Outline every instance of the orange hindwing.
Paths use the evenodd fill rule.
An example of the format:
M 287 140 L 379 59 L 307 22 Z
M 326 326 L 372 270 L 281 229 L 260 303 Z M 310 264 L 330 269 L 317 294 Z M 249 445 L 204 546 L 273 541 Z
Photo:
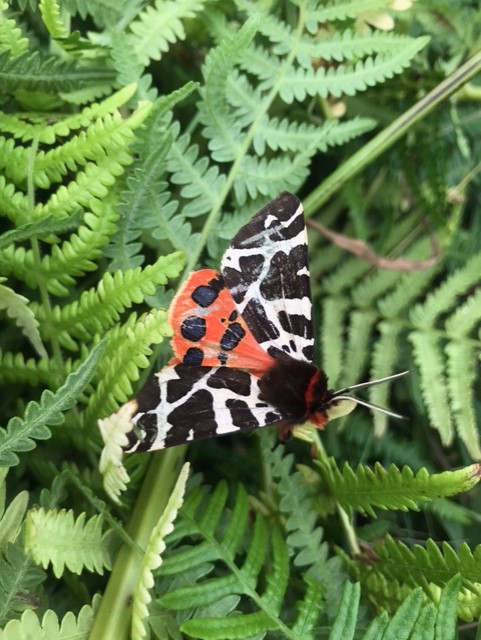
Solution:
M 222 365 L 248 370 L 259 375 L 273 364 L 274 360 L 257 342 L 236 307 L 230 291 L 226 288 L 221 274 L 213 269 L 204 269 L 192 273 L 175 297 L 170 308 L 169 320 L 174 333 L 172 340 L 172 347 L 178 362 L 195 366 L 217 366 Z

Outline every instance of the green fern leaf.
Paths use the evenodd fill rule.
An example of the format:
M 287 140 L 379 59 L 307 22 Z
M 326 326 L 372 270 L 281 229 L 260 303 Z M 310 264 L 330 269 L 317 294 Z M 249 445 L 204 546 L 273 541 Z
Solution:
M 225 99 L 228 76 L 249 46 L 256 32 L 259 21 L 259 16 L 250 18 L 235 35 L 222 41 L 220 45 L 214 48 L 207 57 L 203 69 L 203 73 L 205 81 L 205 103 L 200 104 L 199 116 L 204 126 L 204 135 L 208 140 L 213 159 L 222 162 L 232 161 L 241 154 L 241 129 L 234 116 L 227 108 Z
M 109 113 L 113 113 L 131 99 L 136 90 L 136 85 L 132 83 L 116 92 L 101 102 L 88 105 L 80 112 L 69 115 L 54 122 L 47 121 L 42 117 L 27 118 L 21 115 L 0 113 L 0 126 L 3 132 L 7 132 L 16 138 L 24 142 L 36 139 L 40 143 L 53 144 L 57 141 L 57 137 L 67 137 L 71 131 L 88 126 L 97 119 L 105 117 Z
M 20 548 L 12 544 L 7 544 L 2 551 L 2 556 L 0 560 L 0 625 L 2 625 L 11 617 L 13 612 L 24 605 L 24 599 L 26 595 L 31 593 L 35 587 L 45 580 L 45 573 L 34 564 L 30 556 L 24 554 Z
M 238 487 L 239 501 L 236 501 L 232 520 L 228 520 L 224 529 L 217 533 L 227 498 L 227 489 L 225 483 L 220 483 L 206 505 L 199 509 L 199 493 L 194 492 L 189 495 L 181 512 L 175 538 L 178 543 L 187 535 L 201 536 L 201 541 L 197 545 L 185 546 L 166 557 L 160 571 L 162 575 L 182 575 L 215 560 L 220 560 L 228 567 L 229 575 L 205 578 L 201 583 L 171 590 L 160 598 L 161 605 L 168 608 L 185 609 L 193 606 L 205 607 L 231 594 L 245 595 L 259 611 L 220 618 L 205 617 L 203 608 L 198 610 L 202 617 L 185 621 L 180 630 L 199 638 L 245 638 L 269 630 L 286 628 L 279 615 L 286 588 L 289 571 L 288 550 L 278 530 L 274 530 L 271 537 L 272 565 L 266 574 L 264 591 L 260 593 L 256 587 L 260 572 L 264 564 L 269 541 L 266 526 L 263 519 L 258 515 L 248 546 L 248 551 L 242 566 L 237 566 L 236 557 L 243 548 L 244 531 L 247 521 L 247 498 L 244 488 Z
M 456 552 L 450 545 L 444 542 L 440 548 L 431 538 L 426 541 L 425 546 L 415 545 L 411 548 L 387 535 L 383 542 L 375 543 L 374 548 L 378 561 L 374 567 L 369 568 L 358 565 L 365 578 L 369 574 L 382 576 L 384 580 L 403 583 L 411 588 L 421 585 L 428 596 L 435 601 L 439 601 L 439 587 L 443 587 L 455 576 L 460 575 L 462 580 L 463 592 L 476 598 L 471 605 L 471 611 L 467 616 L 479 615 L 481 611 L 481 605 L 479 597 L 479 585 L 481 584 L 479 559 L 481 555 L 481 547 L 477 546 L 472 552 L 466 543 L 462 543 Z
M 470 257 L 464 266 L 458 269 L 443 282 L 434 292 L 430 293 L 424 303 L 416 306 L 410 311 L 410 318 L 415 327 L 420 330 L 424 330 L 432 328 L 440 315 L 444 313 L 456 303 L 458 296 L 462 295 L 470 288 L 476 285 L 479 281 L 479 275 L 481 272 L 481 252 Z
M 14 59 L 27 51 L 29 44 L 29 42 L 27 38 L 23 36 L 22 31 L 17 26 L 15 20 L 7 17 L 7 13 L 9 7 L 7 2 L 0 2 L 0 51 L 8 51 Z
M 374 346 L 372 361 L 372 365 L 370 374 L 373 380 L 386 377 L 392 373 L 395 369 L 398 350 L 398 344 L 400 332 L 400 327 L 387 322 L 382 322 L 378 324 L 378 329 L 380 336 Z M 389 394 L 392 384 L 386 383 L 369 389 L 369 401 L 378 406 L 389 406 Z M 378 411 L 373 410 L 374 432 L 377 437 L 381 437 L 385 432 L 387 428 L 388 416 Z
M 15 319 L 17 325 L 21 328 L 24 335 L 28 338 L 40 357 L 47 358 L 47 353 L 40 337 L 39 329 L 39 325 L 32 311 L 28 305 L 29 301 L 27 298 L 18 294 L 10 288 L 2 284 L 7 278 L 0 277 L 0 309 L 5 309 L 7 314 L 10 318 Z
M 131 382 L 139 378 L 139 370 L 148 367 L 150 363 L 147 357 L 152 351 L 149 345 L 161 343 L 165 336 L 171 336 L 171 330 L 167 320 L 167 313 L 163 310 L 154 310 L 150 313 L 142 315 L 138 320 L 136 314 L 132 314 L 123 325 L 115 327 L 107 334 L 108 344 L 104 354 L 98 366 L 96 376 L 97 382 L 95 391 L 89 396 L 87 406 L 82 417 L 85 425 L 92 425 L 100 417 L 107 415 L 118 408 L 118 402 L 126 402 L 133 393 Z
M 94 617 L 94 611 L 90 605 L 85 605 L 80 609 L 77 619 L 72 612 L 68 612 L 62 619 L 60 624 L 56 613 L 52 610 L 48 609 L 43 615 L 42 620 L 39 619 L 33 610 L 29 609 L 25 610 L 19 620 L 13 620 L 9 621 L 3 630 L 0 630 L 0 640 L 31 640 L 34 638 L 37 640 L 43 639 L 54 640 L 71 640 L 73 637 L 76 640 L 88 640 L 92 626 Z
M 450 640 L 456 636 L 456 612 L 458 597 L 461 585 L 461 576 L 457 575 L 450 579 L 446 584 L 442 592 L 439 602 L 438 613 L 436 623 L 436 629 L 435 640 Z
M 401 51 L 380 54 L 374 57 L 369 57 L 351 67 L 347 65 L 336 68 L 311 70 L 297 69 L 290 69 L 282 78 L 279 90 L 281 98 L 290 105 L 295 100 L 303 100 L 308 96 L 318 96 L 326 98 L 330 95 L 337 97 L 345 95 L 353 95 L 402 72 L 410 63 L 413 57 L 428 44 L 429 38 L 422 37 L 408 41 Z M 263 84 L 266 89 L 272 88 L 273 80 L 264 80 Z
M 133 268 L 140 265 L 144 257 L 138 254 L 141 245 L 137 240 L 144 230 L 151 229 L 153 237 L 159 240 L 168 240 L 174 249 L 181 250 L 188 254 L 198 235 L 193 234 L 190 225 L 185 221 L 183 213 L 177 210 L 177 204 L 174 200 L 167 203 L 169 196 L 166 181 L 159 181 L 165 170 L 165 157 L 170 151 L 172 140 L 170 131 L 171 117 L 169 110 L 193 91 L 196 85 L 191 82 L 180 89 L 157 101 L 150 116 L 141 130 L 137 132 L 139 150 L 134 170 L 127 179 L 127 190 L 122 193 L 122 201 L 115 207 L 121 216 L 117 226 L 117 233 L 112 237 L 111 242 L 105 253 L 113 259 L 109 270 Z
M 5 549 L 8 542 L 15 542 L 21 528 L 29 500 L 29 495 L 27 491 L 22 491 L 16 495 L 10 503 L 4 513 L 1 514 L 0 525 L 0 549 Z
M 447 344 L 445 349 L 447 357 L 447 367 L 448 373 L 447 380 L 450 396 L 452 413 L 457 429 L 458 434 L 466 446 L 473 459 L 481 459 L 481 448 L 476 416 L 474 410 L 472 398 L 476 376 L 476 362 L 478 358 L 478 350 L 472 345 L 467 342 L 452 341 Z
M 344 0 L 344 1 L 333 3 L 327 5 L 318 3 L 312 7 L 308 6 L 306 10 L 306 21 L 314 23 L 321 23 L 330 22 L 336 20 L 345 20 L 349 18 L 356 18 L 359 14 L 370 11 L 375 11 L 387 8 L 392 5 L 389 0 L 357 0 L 355 3 L 350 0 Z
M 349 640 L 354 637 L 354 633 L 356 625 L 360 594 L 360 584 L 355 584 L 345 583 L 343 590 L 338 613 L 330 634 L 328 640 Z
M 374 311 L 364 310 L 357 310 L 350 313 L 347 340 L 347 344 L 345 347 L 342 368 L 342 374 L 338 373 L 336 377 L 332 377 L 331 369 L 327 369 L 329 373 L 330 384 L 335 385 L 341 378 L 346 385 L 351 385 L 358 381 L 368 362 L 370 340 L 377 317 Z M 324 330 L 322 336 L 329 335 Z
M 23 354 L 19 353 L 14 354 L 10 352 L 2 353 L 0 350 L 0 383 L 11 382 L 24 383 L 36 386 L 42 383 L 45 386 L 51 386 L 54 382 L 54 376 L 51 372 L 49 362 L 44 359 L 38 361 L 31 358 L 25 360 Z
M 102 533 L 103 518 L 99 516 L 93 516 L 85 522 L 86 514 L 82 512 L 76 520 L 72 510 L 48 511 L 41 508 L 28 511 L 25 528 L 25 547 L 32 555 L 36 563 L 46 569 L 50 564 L 56 577 L 60 579 L 66 567 L 74 573 L 81 574 L 84 569 L 103 575 L 104 568 L 109 568 L 111 564 L 109 550 L 109 542 L 110 532 Z
M 67 218 L 60 219 L 50 216 L 36 223 L 27 223 L 0 235 L 0 250 L 15 242 L 21 242 L 29 239 L 38 238 L 44 238 L 53 234 L 57 234 L 65 232 L 77 227 L 82 219 L 82 215 L 80 211 L 72 215 Z
M 93 122 L 76 136 L 72 136 L 63 145 L 59 145 L 48 151 L 41 151 L 36 155 L 33 168 L 33 177 L 35 185 L 47 190 L 55 182 L 60 182 L 67 173 L 77 171 L 80 166 L 85 166 L 88 161 L 94 161 L 110 154 L 114 155 L 124 151 L 133 137 L 133 131 L 147 116 L 151 108 L 150 103 L 145 103 L 128 118 L 123 118 L 119 112 L 109 113 Z M 30 149 L 12 145 L 12 139 L 3 144 L 3 161 L 6 175 L 16 184 L 20 184 L 27 178 L 28 156 Z
M 148 100 L 154 102 L 158 96 L 158 90 L 152 84 L 152 76 L 145 73 L 145 68 L 141 61 L 136 57 L 134 48 L 135 42 L 129 33 L 117 31 L 113 31 L 110 35 L 110 48 L 112 63 L 117 73 L 117 78 L 120 85 L 136 84 L 138 97 L 142 100 Z
M 11 58 L 8 52 L 0 53 L 0 67 L 2 71 L 0 78 L 0 90 L 5 93 L 14 93 L 22 89 L 30 91 L 43 91 L 47 93 L 54 91 L 67 91 L 81 87 L 88 87 L 92 85 L 104 84 L 111 85 L 115 79 L 114 73 L 106 68 L 80 66 L 76 61 L 65 61 L 55 57 L 50 57 L 42 60 L 38 52 L 26 52 L 15 58 Z
M 244 204 L 248 196 L 253 199 L 261 195 L 272 195 L 285 189 L 296 191 L 304 180 L 308 172 L 308 164 L 312 149 L 308 149 L 305 154 L 297 154 L 292 159 L 286 156 L 277 157 L 269 160 L 265 158 L 258 158 L 248 155 L 243 158 L 243 162 L 234 182 L 234 188 L 237 200 L 240 204 Z
M 144 626 L 144 621 L 148 614 L 147 606 L 151 600 L 149 589 L 154 583 L 153 570 L 158 568 L 162 562 L 161 556 L 166 546 L 164 540 L 165 536 L 173 531 L 173 523 L 182 504 L 190 466 L 186 462 L 181 471 L 162 516 L 151 534 L 144 556 L 137 585 L 133 598 L 132 625 L 132 640 L 136 640 L 145 637 L 146 633 Z
M 59 4 L 54 0 L 40 0 L 39 9 L 42 20 L 52 38 L 65 38 L 69 35 L 61 19 L 60 14 L 61 13 Z
M 430 475 L 426 469 L 422 469 L 415 474 L 407 465 L 401 471 L 393 464 L 386 470 L 378 462 L 372 471 L 368 466 L 359 465 L 355 472 L 346 462 L 341 473 L 332 458 L 327 461 L 318 463 L 324 480 L 332 494 L 345 510 L 355 509 L 374 518 L 375 514 L 373 507 L 392 510 L 397 509 L 405 511 L 409 509 L 419 510 L 419 503 L 442 497 L 447 497 L 468 490 L 477 484 L 480 478 L 480 466 L 475 464 L 456 471 L 451 471 Z
M 150 59 L 159 60 L 164 52 L 169 50 L 170 45 L 185 38 L 185 33 L 182 20 L 193 17 L 204 9 L 204 2 L 200 0 L 183 0 L 176 2 L 169 0 L 156 0 L 155 7 L 147 6 L 130 25 L 133 36 L 135 57 L 145 65 L 149 64 Z
M 60 245 L 53 245 L 51 253 L 44 256 L 39 265 L 33 250 L 26 250 L 22 247 L 16 248 L 12 246 L 0 251 L 0 265 L 6 273 L 12 272 L 18 278 L 24 281 L 32 288 L 37 288 L 40 282 L 52 294 L 58 296 L 67 296 L 70 292 L 70 288 L 75 282 L 74 276 L 78 276 L 98 268 L 94 260 L 102 255 L 102 250 L 115 230 L 115 223 L 118 217 L 112 202 L 108 199 L 103 202 L 91 201 L 91 211 L 82 215 L 84 224 L 80 226 L 77 232 Z M 52 221 L 44 228 L 47 234 L 50 227 L 55 228 L 56 223 L 58 227 L 67 228 L 79 219 L 82 213 L 58 220 L 52 217 L 47 218 Z M 32 223 L 32 232 L 43 227 L 43 222 Z M 18 230 L 25 229 L 25 234 L 31 226 L 23 224 Z
M 166 285 L 168 278 L 177 277 L 184 263 L 183 253 L 177 252 L 166 256 L 162 256 L 152 265 L 148 265 L 143 270 L 139 267 L 125 272 L 117 271 L 113 274 L 105 273 L 98 285 L 95 289 L 84 291 L 79 300 L 61 308 L 57 306 L 52 309 L 53 321 L 57 335 L 57 339 L 67 348 L 77 350 L 77 346 L 73 339 L 88 340 L 93 333 L 101 333 L 111 326 L 119 318 L 119 314 L 134 303 L 140 304 L 145 300 L 145 296 L 154 294 L 157 285 Z M 35 311 L 37 317 L 42 323 L 44 320 L 44 310 L 39 306 Z
M 313 581 L 308 578 L 304 578 L 307 585 L 306 593 L 302 601 L 297 603 L 298 614 L 291 631 L 298 637 L 304 640 L 314 640 L 315 636 L 313 632 L 318 622 L 319 617 L 322 610 L 322 599 L 325 594 L 324 588 L 317 582 Z
M 448 445 L 452 442 L 454 431 L 448 399 L 448 392 L 444 370 L 444 364 L 437 334 L 424 331 L 414 331 L 409 334 L 409 339 L 413 347 L 413 355 L 421 375 L 420 382 L 424 401 L 428 411 L 431 424 L 435 424 L 444 445 Z M 434 385 L 429 381 L 435 381 Z
M 347 299 L 337 297 L 335 298 L 327 298 L 323 305 L 321 336 L 322 353 L 323 361 L 323 368 L 329 372 L 329 378 L 330 384 L 335 385 L 338 383 L 343 361 L 342 352 L 342 331 L 349 304 Z
M 283 456 L 282 447 L 276 447 L 272 452 L 272 440 L 266 432 L 261 432 L 259 436 L 263 445 L 263 455 L 270 464 L 273 477 L 278 479 L 277 490 L 280 496 L 279 509 L 284 515 L 286 519 L 284 527 L 288 535 L 286 541 L 288 546 L 295 555 L 293 565 L 306 568 L 304 577 L 309 579 L 308 590 L 316 591 L 322 588 L 327 610 L 329 614 L 337 611 L 339 604 L 340 575 L 337 558 L 328 558 L 328 548 L 326 543 L 322 542 L 323 534 L 323 529 L 317 526 L 317 517 L 312 508 L 312 497 L 309 488 L 309 482 L 306 478 L 308 473 L 314 473 L 309 469 L 305 471 L 300 466 L 298 471 L 292 472 L 293 455 Z
M 350 140 L 372 129 L 375 125 L 375 121 L 367 118 L 354 118 L 346 122 L 328 121 L 320 126 L 315 126 L 304 123 L 299 124 L 285 119 L 280 120 L 274 118 L 264 123 L 256 132 L 253 142 L 256 153 L 261 157 L 265 152 L 266 146 L 275 151 L 279 149 L 286 151 L 305 152 L 307 147 L 324 152 L 330 147 L 344 144 Z
M 70 374 L 63 385 L 54 394 L 48 390 L 44 391 L 39 403 L 32 401 L 27 405 L 24 419 L 16 417 L 10 420 L 6 429 L 0 429 L 0 466 L 13 466 L 19 463 L 19 459 L 15 452 L 29 451 L 35 447 L 34 439 L 47 439 L 51 436 L 47 425 L 57 425 L 62 423 L 64 419 L 63 413 L 72 407 L 90 380 L 105 347 L 105 343 L 99 343 L 91 352 L 87 359 L 75 372 Z
M 172 172 L 171 181 L 175 184 L 183 185 L 180 191 L 180 195 L 188 200 L 183 209 L 183 215 L 187 217 L 194 217 L 209 212 L 217 202 L 219 195 L 222 191 L 225 183 L 225 177 L 216 166 L 210 166 L 207 157 L 199 158 L 199 149 L 196 144 L 190 146 L 190 137 L 187 133 L 179 137 L 180 125 L 175 121 L 170 128 L 174 139 L 167 162 L 167 171 Z

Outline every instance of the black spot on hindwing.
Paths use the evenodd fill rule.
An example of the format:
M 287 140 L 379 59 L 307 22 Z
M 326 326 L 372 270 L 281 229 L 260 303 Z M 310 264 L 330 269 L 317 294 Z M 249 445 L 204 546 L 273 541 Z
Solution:
M 199 316 L 189 316 L 183 320 L 181 325 L 180 330 L 182 337 L 189 341 L 196 342 L 200 341 L 206 334 L 206 320 Z
M 224 283 L 221 275 L 218 276 L 205 285 L 200 285 L 192 292 L 191 297 L 194 302 L 199 306 L 203 308 L 206 308 L 212 305 L 217 298 L 220 292 L 224 288 Z
M 221 349 L 225 351 L 230 351 L 237 347 L 242 340 L 246 334 L 245 330 L 238 322 L 233 322 L 228 325 L 221 339 L 220 344 Z
M 204 352 L 200 348 L 190 347 L 185 353 L 182 360 L 185 365 L 201 367 L 204 357 Z

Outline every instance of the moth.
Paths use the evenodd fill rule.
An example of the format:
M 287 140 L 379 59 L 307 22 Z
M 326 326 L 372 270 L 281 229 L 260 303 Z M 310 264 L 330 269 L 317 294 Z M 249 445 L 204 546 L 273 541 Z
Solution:
M 217 436 L 275 425 L 280 428 L 282 440 L 287 440 L 297 425 L 310 421 L 321 430 L 331 418 L 348 413 L 359 403 L 385 412 L 396 417 L 400 416 L 352 396 L 353 391 L 394 379 L 404 373 L 334 391 L 329 389 L 326 374 L 314 364 L 314 339 L 307 236 L 302 206 L 297 196 L 284 192 L 264 207 L 236 234 L 222 258 L 220 270 L 204 269 L 192 273 L 174 299 L 169 312 L 174 357 L 169 364 L 151 378 L 134 399 L 122 407 L 132 423 L 127 451 L 150 451 Z

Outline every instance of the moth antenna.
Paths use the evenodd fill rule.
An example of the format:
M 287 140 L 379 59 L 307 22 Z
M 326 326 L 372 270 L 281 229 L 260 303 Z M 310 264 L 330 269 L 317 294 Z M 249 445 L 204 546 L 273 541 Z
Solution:
M 339 396 L 335 395 L 335 400 L 349 400 L 373 410 L 378 411 L 392 417 L 399 419 L 407 419 L 402 415 L 394 412 L 364 400 L 360 399 L 355 396 Z
M 364 389 L 396 379 L 406 375 L 411 371 L 407 370 L 402 372 L 398 373 L 382 378 L 375 380 L 357 384 L 339 390 L 334 393 L 334 397 L 336 398 L 342 394 L 349 393 L 354 390 Z M 377 409 L 381 410 L 380 408 Z

